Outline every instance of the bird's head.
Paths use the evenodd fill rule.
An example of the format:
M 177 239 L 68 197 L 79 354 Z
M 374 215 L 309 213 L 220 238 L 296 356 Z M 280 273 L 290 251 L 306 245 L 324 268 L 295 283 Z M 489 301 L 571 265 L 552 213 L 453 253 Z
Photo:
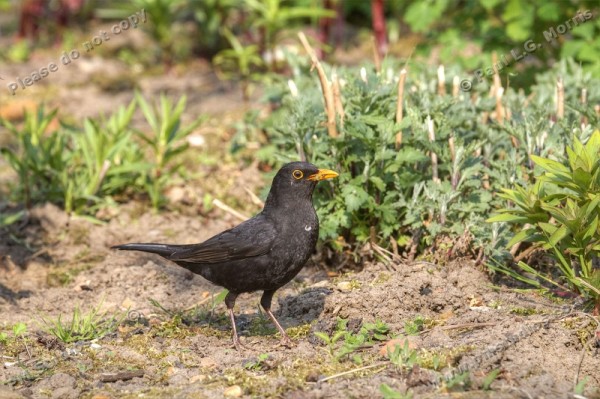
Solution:
M 292 205 L 302 199 L 310 199 L 317 183 L 322 180 L 331 179 L 337 177 L 339 173 L 326 169 L 320 169 L 311 163 L 303 162 L 292 162 L 284 165 L 275 176 L 265 206 L 281 204 L 288 204 Z

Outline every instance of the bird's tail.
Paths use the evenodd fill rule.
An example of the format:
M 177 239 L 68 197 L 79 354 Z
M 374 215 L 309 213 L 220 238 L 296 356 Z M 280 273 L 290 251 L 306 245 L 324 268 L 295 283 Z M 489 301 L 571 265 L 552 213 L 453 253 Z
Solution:
M 178 246 L 174 245 L 159 244 L 151 243 L 129 243 L 111 247 L 111 249 L 126 250 L 140 251 L 158 254 L 168 259 L 176 250 Z

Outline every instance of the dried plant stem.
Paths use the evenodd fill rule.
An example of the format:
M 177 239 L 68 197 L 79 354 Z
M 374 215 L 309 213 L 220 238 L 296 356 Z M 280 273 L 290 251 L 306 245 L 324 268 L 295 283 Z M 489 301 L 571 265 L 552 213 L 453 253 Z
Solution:
M 350 370 L 336 374 L 321 379 L 317 382 L 324 382 L 332 379 L 351 374 L 361 371 L 371 369 L 371 368 L 382 367 L 382 370 L 386 368 L 391 363 L 387 362 L 381 362 L 379 363 L 378 363 Z
M 496 119 L 498 123 L 502 124 L 505 118 L 505 113 L 504 109 L 502 105 L 502 98 L 504 90 L 502 87 L 498 87 L 495 91 L 496 107 Z
M 452 95 L 454 98 L 458 97 L 460 88 L 460 79 L 456 74 L 453 79 L 452 90 Z
M 98 180 L 95 185 L 93 191 L 94 196 L 98 191 L 100 188 L 101 184 L 105 177 L 112 163 L 108 160 L 104 160 L 102 167 L 100 171 Z
M 452 134 L 448 140 L 449 147 L 451 155 L 452 162 L 456 161 L 455 160 L 456 155 L 455 144 L 455 138 Z
M 587 107 L 587 89 L 585 88 L 584 87 L 581 91 L 581 103 L 585 109 L 586 105 Z M 581 125 L 582 125 L 582 129 L 584 129 L 588 123 L 588 120 L 586 116 L 582 116 Z
M 432 172 L 433 180 L 434 182 L 439 183 L 441 182 L 438 176 L 438 161 L 437 154 L 433 151 L 431 151 Z M 429 138 L 430 142 L 435 142 L 435 138 L 434 125 L 433 121 L 428 114 L 426 121 Z
M 336 124 L 336 118 L 335 107 L 331 85 L 319 60 L 314 50 L 310 45 L 304 33 L 299 31 L 298 36 L 301 42 L 311 59 L 312 65 L 317 71 L 321 85 L 324 98 L 325 108 L 327 116 L 327 124 L 328 132 L 330 137 L 337 137 L 338 135 Z
M 243 186 L 245 191 L 249 196 L 253 204 L 262 207 L 260 208 L 264 207 L 264 202 L 253 192 L 247 187 Z
M 445 70 L 443 65 L 440 65 L 437 70 L 438 82 L 438 95 L 442 96 L 446 94 L 445 81 Z
M 340 118 L 340 126 L 343 130 L 345 114 L 341 97 L 341 89 L 339 79 L 335 70 L 332 74 L 332 87 L 335 109 L 336 113 Z
M 556 115 L 557 119 L 563 119 L 564 117 L 564 88 L 563 81 L 561 77 L 559 77 L 557 81 L 557 89 L 556 93 L 557 105 Z
M 239 219 L 242 221 L 245 221 L 249 219 L 247 216 L 235 210 L 217 199 L 214 199 L 212 202 L 214 206 L 215 206 L 221 209 Z
M 407 74 L 406 68 L 400 71 L 400 75 L 398 85 L 398 97 L 396 119 L 396 123 L 401 123 L 403 116 L 403 102 L 405 82 Z M 396 148 L 400 147 L 402 143 L 402 132 L 403 131 L 399 130 L 396 135 Z
M 498 123 L 502 124 L 504 120 L 505 114 L 501 101 L 504 90 L 501 85 L 501 81 L 498 70 L 496 66 L 498 62 L 497 59 L 497 54 L 495 51 L 492 55 L 492 62 L 494 70 L 492 92 L 496 100 L 496 119 Z
M 378 47 L 377 41 L 375 36 L 372 36 L 372 41 L 373 57 L 375 69 L 378 74 L 381 70 L 381 59 Z

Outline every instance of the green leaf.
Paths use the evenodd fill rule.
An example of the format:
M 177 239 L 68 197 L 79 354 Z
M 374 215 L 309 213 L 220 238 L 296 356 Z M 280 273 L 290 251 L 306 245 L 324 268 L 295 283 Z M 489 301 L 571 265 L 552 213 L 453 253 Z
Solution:
M 342 190 L 342 194 L 345 200 L 346 207 L 348 212 L 352 212 L 358 210 L 359 208 L 367 203 L 370 197 L 368 193 L 361 187 L 356 185 L 346 185 Z
M 506 246 L 507 248 L 511 248 L 513 245 L 531 238 L 533 235 L 534 229 L 528 228 L 530 229 L 525 229 L 520 231 L 513 236 Z
M 503 213 L 501 214 L 497 214 L 486 220 L 487 223 L 501 222 L 514 223 L 525 223 L 529 221 L 530 220 L 527 216 L 511 214 L 507 213 Z

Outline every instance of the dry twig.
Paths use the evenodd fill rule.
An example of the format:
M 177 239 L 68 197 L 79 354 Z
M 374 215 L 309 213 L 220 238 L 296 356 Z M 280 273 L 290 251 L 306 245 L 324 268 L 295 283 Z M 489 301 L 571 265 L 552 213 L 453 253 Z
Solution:
M 335 107 L 331 85 L 327 78 L 326 74 L 314 50 L 310 45 L 304 33 L 299 31 L 298 36 L 301 42 L 311 59 L 312 65 L 317 71 L 321 85 L 324 98 L 325 108 L 327 116 L 327 124 L 328 132 L 330 137 L 336 137 L 338 136 L 336 124 L 336 118 Z
M 400 74 L 398 85 L 398 97 L 396 119 L 396 123 L 401 123 L 403 118 L 403 102 L 405 82 L 407 73 L 406 69 L 401 69 Z M 402 132 L 401 130 L 396 133 L 396 148 L 400 147 L 402 143 Z

